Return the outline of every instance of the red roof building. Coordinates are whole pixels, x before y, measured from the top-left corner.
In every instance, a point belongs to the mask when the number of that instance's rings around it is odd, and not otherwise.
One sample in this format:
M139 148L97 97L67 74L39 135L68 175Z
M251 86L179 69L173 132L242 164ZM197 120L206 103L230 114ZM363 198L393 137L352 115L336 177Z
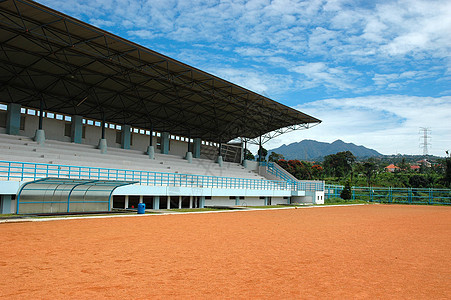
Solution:
M420 170L420 166L416 165L411 165L410 168L411 170L419 172L418 171Z
M396 170L400 170L401 169L393 164L391 164L387 166L386 165L385 170L388 172L392 172L392 173L396 171Z

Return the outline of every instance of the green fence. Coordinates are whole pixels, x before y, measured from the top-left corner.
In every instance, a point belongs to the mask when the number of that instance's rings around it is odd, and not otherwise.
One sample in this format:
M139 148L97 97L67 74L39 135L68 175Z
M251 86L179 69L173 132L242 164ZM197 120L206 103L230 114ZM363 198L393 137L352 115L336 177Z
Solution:
M352 200L362 200L370 202L387 203L421 204L451 204L451 189L402 188L382 187L352 187ZM343 186L337 185L325 185L325 199L336 197L340 197L340 194L343 189Z

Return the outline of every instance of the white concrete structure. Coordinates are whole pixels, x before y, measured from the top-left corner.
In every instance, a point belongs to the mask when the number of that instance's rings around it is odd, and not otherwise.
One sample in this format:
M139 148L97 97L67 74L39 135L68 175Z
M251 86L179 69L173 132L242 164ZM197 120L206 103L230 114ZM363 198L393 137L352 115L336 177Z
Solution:
M198 159L190 155L189 160L185 158L188 138L165 135L171 138L166 143L168 154L162 154L158 149L150 159L147 150L151 132L130 128L130 149L124 149L124 140L119 138L125 127L106 123L105 136L108 150L103 151L97 147L101 133L100 122L77 118L84 126L81 143L72 142L75 138L71 117L47 112L43 122L43 131L45 131L45 143L39 143L31 138L39 121L35 110L22 108L21 121L19 135L6 134L7 130L3 125L6 118L5 104L0 109L0 162L0 177L1 213L14 213L16 209L15 197L23 183L32 179L21 180L6 177L5 162L32 163L51 170L58 169L58 176L67 176L65 169L82 167L106 170L128 170L136 172L156 172L170 176L175 176L181 181L188 176L208 176L206 177L193 177L207 180L211 186L203 187L199 184L173 182L162 186L156 186L155 182L151 183L138 180L138 184L120 187L115 190L111 208L122 208L137 207L137 203L146 203L146 208L188 208L208 206L256 206L282 204L289 204L292 199L296 202L324 203L324 192L307 191L294 191L290 189L264 188L251 188L257 184L275 181L285 184L281 180L254 161L248 161L243 165L224 161L220 164L202 155L202 150L216 152L215 144L199 140L201 146ZM154 132L153 140L157 147L161 135ZM214 185L211 181L227 182L226 188L220 184ZM249 186L243 186L243 180L251 180ZM55 172L49 172L47 176L55 176ZM182 186L188 184L194 186Z

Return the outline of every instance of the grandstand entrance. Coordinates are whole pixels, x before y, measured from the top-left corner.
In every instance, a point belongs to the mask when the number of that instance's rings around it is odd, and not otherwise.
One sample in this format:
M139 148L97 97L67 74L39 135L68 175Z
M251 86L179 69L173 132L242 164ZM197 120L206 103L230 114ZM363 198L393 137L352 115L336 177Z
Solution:
M32 213L58 213L110 211L111 206L111 196L114 190L118 187L135 183L134 181L113 181L80 179L47 178L37 180L26 183L21 187L17 197L17 213L29 214Z

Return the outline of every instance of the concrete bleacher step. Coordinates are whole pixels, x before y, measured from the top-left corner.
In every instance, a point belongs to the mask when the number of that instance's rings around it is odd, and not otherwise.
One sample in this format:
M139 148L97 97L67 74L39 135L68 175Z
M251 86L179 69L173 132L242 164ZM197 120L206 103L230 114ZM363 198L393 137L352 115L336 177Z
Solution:
M96 154L100 152L96 147L92 145L78 144L59 141L51 140L46 140L44 147L49 146L58 146L60 150L66 149L74 152L78 152L87 153L92 153ZM124 149L109 147L108 150L108 154L124 154L128 156L141 156L146 155L144 151ZM11 141L18 141L19 144L28 145L32 145L39 146L31 138L19 136L12 136L4 134L0 134L0 142L2 137ZM176 161L174 162L180 163L181 158L183 157L174 155L156 153L155 155L156 161L167 162ZM217 165L216 163L210 160L202 159L193 159L193 162L199 161L200 162L209 165ZM221 168L226 168L230 165L238 166L242 168L239 164L234 163L224 162L223 167ZM182 163L185 162L187 163L187 161L182 160Z
M115 148L109 147L106 154L101 154L99 149L92 145L77 144L59 141L46 140L45 145L39 145L30 138L18 136L11 136L0 133L0 150L2 154L2 160L21 161L25 161L37 163L48 163L52 164L121 169L143 171L153 171L157 172L202 175L228 177L255 179L266 179L261 176L244 168L241 164L225 162L221 168L215 161L200 158L196 158L190 163L181 156L156 153L155 160L150 160L144 151Z

